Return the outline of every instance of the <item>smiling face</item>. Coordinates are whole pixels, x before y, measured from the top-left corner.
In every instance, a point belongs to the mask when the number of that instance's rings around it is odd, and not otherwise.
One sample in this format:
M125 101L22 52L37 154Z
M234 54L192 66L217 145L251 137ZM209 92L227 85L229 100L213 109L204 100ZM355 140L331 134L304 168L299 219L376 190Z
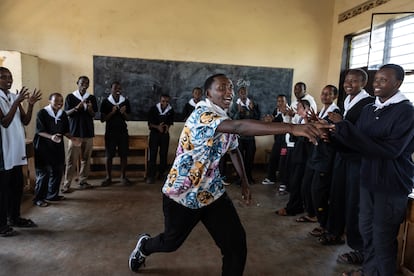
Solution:
M219 106L223 109L228 109L233 99L234 95L233 84L231 80L225 76L221 75L219 76L214 77L214 80L211 85L207 90L207 95L208 99L212 101L215 104Z
M331 105L336 98L336 96L332 88L328 86L324 87L321 93L320 97L322 104L327 105L325 106Z
M78 85L78 89L81 95L85 94L85 93L89 86L89 79L85 77L81 77L81 79L80 77L77 83Z
M50 99L50 101L49 101L53 110L56 112L62 108L63 106L63 96L59 94L54 94Z
M380 101L384 102L390 98L398 92L398 90L402 83L402 80L398 80L396 76L396 72L392 69L388 68L383 68L376 72L375 77L373 83L374 91L374 95L378 97L379 97Z
M10 71L6 68L2 67L1 69L0 67L0 89L6 92L10 89L13 83L13 79Z
M114 83L113 85L112 83L111 90L111 94L114 99L118 101L119 98L121 94L122 90L122 88L120 84L118 83Z
M361 74L351 72L346 75L343 85L343 87L347 95L349 95L352 97L360 93L360 92L365 86L367 82Z

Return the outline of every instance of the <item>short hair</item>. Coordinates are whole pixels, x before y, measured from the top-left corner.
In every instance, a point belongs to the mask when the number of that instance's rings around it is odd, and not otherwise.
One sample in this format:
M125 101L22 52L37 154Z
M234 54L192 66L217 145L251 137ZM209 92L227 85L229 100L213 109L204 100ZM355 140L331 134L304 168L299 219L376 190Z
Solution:
M111 84L110 88L111 86L111 88L115 85L120 85L122 84L118 81L113 81Z
M10 73L10 70L8 68L1 66L0 69L1 72L5 71L9 71Z
M382 66L381 66L379 70L384 69L390 69L394 71L396 79L402 81L403 81L405 76L405 72L403 68L399 65L395 64L386 64Z
M300 103L306 108L306 107L311 108L310 102L307 100L302 99L297 102Z
M304 86L303 87L306 92L306 84L303 82L298 82L295 84L295 86L298 85Z
M213 83L215 78L218 77L228 77L224 74L220 73L219 74L215 74L207 78L204 84L204 92L207 93L207 90L211 88L212 83Z
M167 98L168 98L169 100L170 96L169 94L164 94L166 93L162 94L161 93L160 98L164 98L162 97Z
M58 97L62 97L63 99L63 95L61 93L55 92L49 95L49 100L52 100L53 97L56 97L54 98Z
M286 98L288 97L284 94L280 94L276 96L278 97L276 98L282 98L280 97Z
M202 92L202 88L200 87L195 87L192 89L192 93L196 90L201 90Z
M363 82L366 82L368 79L368 75L366 71L362 69L358 68L354 69L349 69L346 74L347 76L348 74L359 75L361 77Z
M89 78L86 76L80 76L77 81L78 84L81 79L85 79L89 82L90 82Z
M326 85L325 87L330 88L332 91L335 97L336 96L338 95L338 88L336 86L329 84L330 85Z

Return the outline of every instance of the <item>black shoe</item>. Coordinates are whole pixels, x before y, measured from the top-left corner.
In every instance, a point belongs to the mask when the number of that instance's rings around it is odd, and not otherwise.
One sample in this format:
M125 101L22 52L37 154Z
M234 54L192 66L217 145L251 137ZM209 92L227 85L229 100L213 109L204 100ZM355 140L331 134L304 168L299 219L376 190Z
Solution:
M112 184L112 180L108 178L107 178L101 182L101 186L104 187L108 186Z
M9 223L9 226L17 227L28 228L33 227L37 227L37 226L32 220L19 217L19 218L14 219L10 219L8 225Z
M125 177L126 178L122 178L121 181L121 182L124 186L128 186L132 185L132 183L129 179Z
M50 201L60 201L65 199L65 197L61 195L59 195L53 198L48 199L50 198L48 198L45 200Z
M141 234L138 238L138 240L135 248L130 255L129 260L129 266L130 270L134 272L138 272L139 268L143 265L145 266L145 259L147 256L143 254L141 250L143 240L148 240L151 236L147 234Z
M3 229L0 229L0 237L6 237L15 236L17 233L14 229L7 225L1 228Z
M82 182L79 184L79 188L82 189L92 189L93 187L92 185L86 182Z

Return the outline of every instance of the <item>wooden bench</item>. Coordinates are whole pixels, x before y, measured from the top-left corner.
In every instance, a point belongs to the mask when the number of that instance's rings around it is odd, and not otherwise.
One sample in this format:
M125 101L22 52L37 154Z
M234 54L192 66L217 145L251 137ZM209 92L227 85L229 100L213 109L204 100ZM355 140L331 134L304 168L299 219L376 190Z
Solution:
M147 170L148 150L148 135L129 135L129 149L127 171L127 177L146 177ZM106 157L105 156L105 142L104 135L96 135L93 140L93 147L91 159L91 166L90 177L103 177L106 175L105 168ZM112 173L113 177L120 176L120 158L116 155L113 159L113 164Z

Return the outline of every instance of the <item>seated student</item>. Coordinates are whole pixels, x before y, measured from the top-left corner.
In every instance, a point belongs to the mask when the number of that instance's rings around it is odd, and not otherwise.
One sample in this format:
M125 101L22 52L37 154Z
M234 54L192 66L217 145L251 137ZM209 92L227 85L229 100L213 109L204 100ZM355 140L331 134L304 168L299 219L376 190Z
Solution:
M188 120L187 119L194 110L196 106L196 105L202 98L202 89L199 87L195 87L192 91L192 97L185 105L183 109L183 113L184 121Z
M105 138L106 160L106 179L102 181L101 186L107 186L112 184L112 161L117 151L120 158L121 182L124 185L131 185L131 181L126 177L126 173L129 145L129 138L127 125L126 121L129 120L129 115L131 111L129 100L121 95L122 89L120 82L116 81L111 84L111 95L102 101L100 109L101 113L101 121L106 122L105 127Z
M36 206L43 207L49 206L46 201L58 201L65 198L59 195L59 191L60 185L64 171L65 157L64 141L63 136L71 138L69 131L69 122L66 113L61 109L63 106L63 96L59 93L54 93L49 96L50 104L38 112L36 122L36 133L33 140L35 157L36 180L35 191L33 202ZM77 141L73 140L74 144Z
M412 157L414 150L414 108L412 103L401 93L399 89L404 79L404 70L401 66L393 64L385 64L376 72L373 83L375 102L364 107L355 125L346 120L334 124L333 131L334 138L354 150L361 153L360 182L360 201L359 226L363 241L363 250L364 258L362 269L346 272L342 275L358 276L363 275L394 275L397 267L396 259L398 246L397 237L400 226L405 217L408 200L408 196L412 191L414 184L414 164Z
M269 157L267 169L267 176L262 182L263 185L268 185L275 184L276 180L276 172L279 167L280 155L282 147L286 147L285 136L284 134L280 135L274 135L274 141L271 152ZM284 122L286 117L287 111L287 100L285 95L278 95L277 100L276 107L272 114L273 115L266 115L264 118L265 121L276 122Z
M331 182L333 159L335 155L335 150L331 144L320 140L318 145L313 147L307 163L305 174L302 184L302 192L304 199L305 209L309 217L313 217L316 215L319 225L310 232L310 235L318 237L322 235L325 229L328 215L329 197ZM338 89L332 85L328 85L323 88L320 97L323 106L321 110L318 114L312 113L314 117L313 120L324 120L331 122L327 114L331 112L340 113L340 110L334 102L338 95Z
M295 141L294 147L291 153L291 162L290 160L291 167L289 171L289 200L286 207L280 209L275 212L277 215L284 216L293 216L304 212L303 197L301 191L302 181L305 170L306 161L309 155L311 144L307 140L302 137L294 137ZM301 119L297 122L304 125L307 121L308 113L310 109L310 103L306 100L299 100L297 104L297 112ZM304 216L299 218L298 217L298 222L316 222L316 218Z

